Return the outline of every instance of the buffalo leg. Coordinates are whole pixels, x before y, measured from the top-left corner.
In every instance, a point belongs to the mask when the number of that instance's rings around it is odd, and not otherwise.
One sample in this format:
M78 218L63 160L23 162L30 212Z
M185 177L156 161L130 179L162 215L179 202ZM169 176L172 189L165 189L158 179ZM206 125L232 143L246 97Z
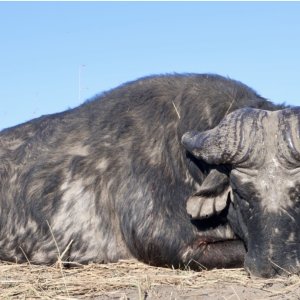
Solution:
M228 240L212 242L207 241L207 237L203 240L199 239L192 247L188 247L188 249L182 256L183 261L185 261L187 266L192 269L198 270L201 269L224 268L232 268L243 267L244 263L244 259L246 251L243 242L240 240Z

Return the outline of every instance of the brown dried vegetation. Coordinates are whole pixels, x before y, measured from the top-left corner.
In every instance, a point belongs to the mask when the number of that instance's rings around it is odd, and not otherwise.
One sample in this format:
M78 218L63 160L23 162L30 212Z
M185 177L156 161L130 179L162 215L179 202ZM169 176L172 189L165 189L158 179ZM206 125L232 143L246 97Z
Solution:
M230 269L196 272L188 270L175 270L168 268L153 267L134 260L108 264L92 264L84 266L79 265L71 268L65 268L59 263L55 266L40 266L29 264L0 263L0 291L1 299L140 299L242 299L300 299L300 277L296 275L271 279L265 279L249 278L243 269Z

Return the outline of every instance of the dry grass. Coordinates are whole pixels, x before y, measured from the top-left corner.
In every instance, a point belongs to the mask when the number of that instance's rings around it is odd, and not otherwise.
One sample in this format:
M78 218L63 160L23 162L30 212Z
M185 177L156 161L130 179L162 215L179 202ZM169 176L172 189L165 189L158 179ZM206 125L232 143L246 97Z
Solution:
M206 299L203 294L210 300L209 296L217 295L221 299L252 299L245 296L251 293L262 298L295 299L300 295L300 277L295 275L287 278L281 278L266 280L249 278L243 269L206 271L198 272L152 267L142 263L133 261L121 261L117 263L98 265L94 264L67 269L60 266L54 267L39 266L28 264L0 263L0 291L1 299L105 299L111 298L118 299L129 299L181 299L180 295L185 295L184 299L194 299L202 295L201 299ZM166 293L171 296L166 297Z

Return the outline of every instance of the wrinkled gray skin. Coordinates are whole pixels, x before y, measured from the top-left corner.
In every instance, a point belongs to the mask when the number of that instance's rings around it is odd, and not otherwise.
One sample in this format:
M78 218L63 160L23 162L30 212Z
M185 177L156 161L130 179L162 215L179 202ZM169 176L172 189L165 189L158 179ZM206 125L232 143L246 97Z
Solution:
M273 112L262 110L245 108L236 111L226 116L218 126L211 130L203 132L188 132L182 137L182 142L186 148L198 158L212 165L224 165L226 170L223 174L223 180L229 179L228 191L230 190L230 205L228 217L230 224L238 236L244 240L247 250L245 261L245 268L254 276L270 277L281 274L299 273L300 269L300 108L291 108ZM206 205L204 214L212 215L222 209L225 200L215 199L214 209L200 199L197 207L197 195L188 201L187 209L194 219L203 218L202 207Z

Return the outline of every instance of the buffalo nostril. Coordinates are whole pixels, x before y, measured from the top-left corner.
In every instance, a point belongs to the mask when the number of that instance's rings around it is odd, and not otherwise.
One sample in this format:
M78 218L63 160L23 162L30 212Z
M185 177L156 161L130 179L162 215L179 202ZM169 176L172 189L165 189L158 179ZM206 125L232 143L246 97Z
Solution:
M246 270L250 276L258 277L269 278L275 277L278 273L276 269L266 260L258 260L260 259L246 257L244 266Z
M245 267L246 270L248 274L252 277L270 278L274 277L278 274L275 269L271 267L269 268L254 269L247 267Z

